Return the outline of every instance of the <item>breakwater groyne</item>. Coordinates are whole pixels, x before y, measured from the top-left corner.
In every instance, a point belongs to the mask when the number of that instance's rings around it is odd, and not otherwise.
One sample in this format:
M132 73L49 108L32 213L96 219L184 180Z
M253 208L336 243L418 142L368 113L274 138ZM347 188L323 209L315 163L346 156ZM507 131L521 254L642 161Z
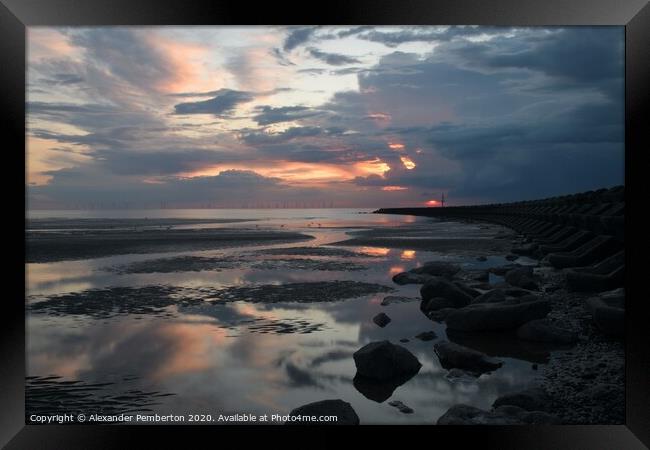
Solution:
M535 200L483 205L423 208L380 208L373 213L422 216L453 220L481 221L499 224L511 228L525 237L524 243L512 249L512 253L540 258L558 269L565 269L568 288L578 291L604 291L623 286L625 265L624 242L625 221L624 216L625 206L624 185L611 188Z

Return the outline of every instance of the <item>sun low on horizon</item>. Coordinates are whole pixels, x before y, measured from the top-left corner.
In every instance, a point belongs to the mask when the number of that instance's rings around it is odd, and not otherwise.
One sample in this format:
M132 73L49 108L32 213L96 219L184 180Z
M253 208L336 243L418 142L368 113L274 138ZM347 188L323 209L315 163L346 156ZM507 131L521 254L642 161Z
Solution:
M29 208L56 209L95 207L241 207L245 205L360 208L418 206L457 205L538 198L623 184L624 150L624 31L622 27L510 28L470 26L350 26L155 27L27 28L27 175Z

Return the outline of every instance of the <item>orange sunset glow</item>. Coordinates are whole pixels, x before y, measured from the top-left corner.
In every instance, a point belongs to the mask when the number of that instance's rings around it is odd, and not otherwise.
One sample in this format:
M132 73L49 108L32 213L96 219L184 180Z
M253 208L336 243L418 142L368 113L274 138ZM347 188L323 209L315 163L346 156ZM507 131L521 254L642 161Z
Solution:
M400 159L406 169L411 170L415 168L417 166L416 165L410 158L405 156L401 156Z

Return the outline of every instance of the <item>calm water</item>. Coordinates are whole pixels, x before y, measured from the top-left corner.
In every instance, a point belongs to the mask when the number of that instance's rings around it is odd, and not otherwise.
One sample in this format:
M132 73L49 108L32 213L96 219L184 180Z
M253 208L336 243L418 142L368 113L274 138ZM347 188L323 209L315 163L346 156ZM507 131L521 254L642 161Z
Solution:
M196 288L216 288L309 281L352 280L393 286L396 291L329 303L253 303L240 301L189 306L169 306L170 316L137 314L98 319L83 315L59 316L30 313L27 318L28 376L59 376L63 380L79 380L90 383L113 383L104 388L119 393L130 390L154 391L175 394L161 398L151 409L162 414L287 413L298 405L337 397L351 403L363 423L432 423L452 405L462 403L488 408L497 396L527 386L536 375L531 363L544 364L545 355L525 348L507 348L498 342L504 367L476 379L450 380L433 351L434 343L446 337L444 324L433 323L420 312L418 301L380 306L385 295L418 297L419 285L394 286L391 276L431 260L450 260L472 269L504 264L502 257L491 257L485 262L415 250L374 247L340 247L370 255L358 257L322 256L296 256L292 258L353 262L363 266L366 270L342 271L285 269L273 265L273 259L292 257L256 254L255 250L290 247L320 246L346 239L350 231L374 227L438 227L442 236L455 237L476 231L477 225L432 223L429 219L400 216L360 214L371 210L246 210L32 211L29 218L225 218L252 219L243 223L186 225L181 227L233 227L298 231L316 237L309 241L197 252L129 255L53 263L27 264L27 296L47 296L104 287L166 285ZM416 376L395 390L390 398L380 403L367 398L351 383L356 371L352 353L369 342L386 339L404 346L416 355L423 366ZM179 255L212 256L244 262L218 271L130 274L118 274L106 269L112 266ZM375 325L371 319L383 310L393 321L383 329ZM387 403L398 399L416 411L405 415ZM423 342L413 336L432 329L439 335L435 341ZM250 267L259 261L272 261L267 267Z

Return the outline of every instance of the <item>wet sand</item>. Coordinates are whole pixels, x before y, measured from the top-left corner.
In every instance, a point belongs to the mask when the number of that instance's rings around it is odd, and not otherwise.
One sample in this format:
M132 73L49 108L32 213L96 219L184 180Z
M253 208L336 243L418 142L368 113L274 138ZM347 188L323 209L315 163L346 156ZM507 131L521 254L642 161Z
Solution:
M97 258L114 255L176 252L198 250L206 250L258 245L265 243L286 243L314 239L309 235L302 233L268 230L233 229L218 228L214 229L190 230L161 230L149 229L140 231L134 230L119 231L107 230L78 231L70 232L49 232L45 233L31 232L27 233L26 250L26 263L37 263Z
M508 237L514 235L511 231L503 227L492 225L480 225L470 231L466 231L460 236L454 236L453 231L449 232L448 228L453 228L453 224L442 222L437 222L428 227L422 227L376 228L349 233L352 237L346 240L332 243L331 245L346 246L362 246L422 250L441 253L450 253L466 255L487 254L497 255L507 253L511 247L511 243Z

